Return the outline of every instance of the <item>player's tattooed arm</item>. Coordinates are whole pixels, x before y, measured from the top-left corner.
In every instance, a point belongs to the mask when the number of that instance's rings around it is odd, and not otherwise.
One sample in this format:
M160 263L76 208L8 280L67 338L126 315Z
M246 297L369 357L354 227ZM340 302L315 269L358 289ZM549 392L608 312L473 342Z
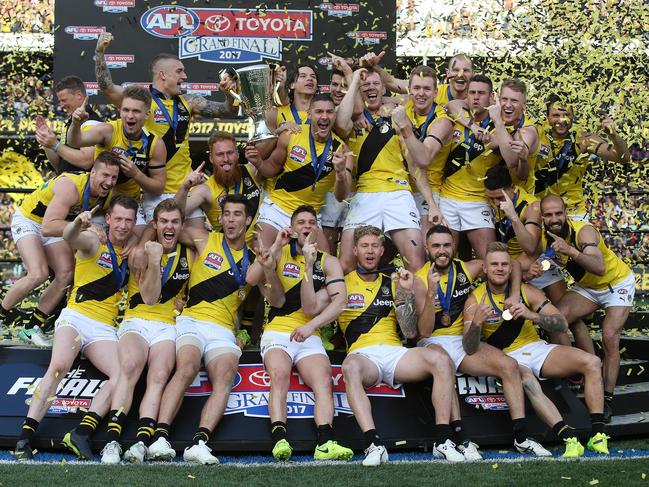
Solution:
M554 314L552 315L538 315L538 318L533 321L545 330L550 333L556 332L565 331L567 327L566 319L560 314Z
M236 111L230 103L226 103L209 100L201 96L188 94L189 95L183 95L191 110L191 112L205 118L216 118L233 117L237 115Z
M411 339L416 337L418 333L417 324L417 316L415 302L415 295L413 291L396 288L395 299L396 317L404 337Z

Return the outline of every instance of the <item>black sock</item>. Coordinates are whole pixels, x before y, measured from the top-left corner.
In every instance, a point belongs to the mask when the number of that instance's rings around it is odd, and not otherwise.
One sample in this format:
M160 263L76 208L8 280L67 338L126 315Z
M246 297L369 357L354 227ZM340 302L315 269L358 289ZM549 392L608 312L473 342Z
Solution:
M451 439L452 434L452 430L450 424L436 424L435 429L436 443L441 444L445 443L449 439Z
M451 421L450 426L452 430L454 442L459 445L469 441L469 438L464 429L462 420Z
M119 441L121 434L123 425L126 418L126 414L120 410L111 410L108 417L107 434L107 441Z
M255 311L253 310L249 311L247 310L242 311L241 326L243 327L252 328L254 319L255 315Z
M48 317L48 315L37 308L35 308L30 317L29 321L24 325L26 329L31 329L37 326L42 329L44 324Z
M138 429L136 435L136 441L142 441L146 447L148 446L153 435L155 430L155 420L151 418L144 417L139 419L139 424Z
M513 433L516 443L522 443L527 439L526 422L526 418L520 418L512 420Z
M565 441L567 439L571 437L576 437L576 430L571 426L567 424L562 420L553 425L552 429L555 435L560 439Z
M271 424L271 434L273 443L275 444L282 439L286 439L287 431L287 427L285 423L280 421L276 421Z
M87 436L91 435L97 428L102 418L102 417L97 414L93 412L87 412L84 416L79 424L76 429L77 433L82 435Z
M615 393L611 392L604 391L604 400L610 404L613 400L614 394Z
M21 433L19 439L22 440L26 440L31 441L39 425L39 422L29 417L26 417L22 426Z
M377 446L382 445L382 441L379 436L376 429L371 429L363 433L365 439L366 447L366 448L370 448L369 447L372 443Z
M158 423L155 429L152 440L154 442L158 440L160 438L164 438L168 440L170 427L168 424L164 423Z
M591 413L590 416L592 435L599 433L605 433L605 428L604 413Z
M334 430L330 424L325 424L317 426L317 445L322 445L329 441L334 439Z
M200 427L193 437L193 443L194 445L198 445L200 440L204 441L206 444L209 440L209 438L211 434L210 430L204 427Z

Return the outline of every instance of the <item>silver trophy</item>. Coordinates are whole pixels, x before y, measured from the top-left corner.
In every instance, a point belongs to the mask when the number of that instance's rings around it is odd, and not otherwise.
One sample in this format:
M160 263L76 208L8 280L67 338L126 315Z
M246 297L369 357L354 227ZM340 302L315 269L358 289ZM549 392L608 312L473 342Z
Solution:
M241 88L241 100L244 112L249 118L250 123L249 134L249 142L256 144L265 141L278 138L266 125L265 116L266 112L272 108L271 94L272 92L271 75L271 71L269 66L265 64L259 64L242 68L237 70Z

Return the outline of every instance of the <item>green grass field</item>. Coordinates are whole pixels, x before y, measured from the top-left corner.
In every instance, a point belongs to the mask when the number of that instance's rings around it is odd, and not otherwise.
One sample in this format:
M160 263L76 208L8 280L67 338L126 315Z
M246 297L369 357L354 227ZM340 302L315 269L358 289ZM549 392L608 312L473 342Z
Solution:
M282 467L234 467L230 466L194 467L158 465L105 467L97 465L45 465L5 464L0 467L0 486L60 485L145 486L151 485L162 486L236 485L242 487L263 486L378 486L412 485L497 486L604 486L621 485L625 487L649 485L649 462L645 459L632 460L560 462L556 461L539 461L516 463L485 463L462 465L427 463L388 464L378 468L364 468L360 464Z

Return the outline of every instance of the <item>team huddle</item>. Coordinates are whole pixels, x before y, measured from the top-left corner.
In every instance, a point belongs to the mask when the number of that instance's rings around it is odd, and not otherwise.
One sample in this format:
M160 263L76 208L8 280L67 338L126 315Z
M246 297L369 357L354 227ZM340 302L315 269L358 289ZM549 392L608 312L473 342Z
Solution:
M275 106L266 113L266 124L278 137L239 149L232 133L214 132L208 142L210 167L192 170L188 128L193 117L221 118L238 116L237 79L232 71L221 76L224 104L180 92L187 77L182 62L172 54L159 54L152 62L150 87L114 85L104 57L113 35L100 35L94 63L101 93L119 108L120 119L103 122L89 103L82 80L71 75L58 82L54 90L69 118L62 140L40 119L36 137L58 175L26 197L12 219L12 235L28 272L2 297L0 320L54 272L31 317L20 331L20 339L52 349L50 367L34 392L14 453L18 459L32 459L31 440L79 352L108 378L76 428L64 435L63 444L80 458L92 460L91 437L105 419L108 438L100 461L109 464L176 458L168 437L186 391L203 364L213 389L201 413L192 445L183 451L184 461L206 464L219 463L207 445L225 411L242 350L250 337L241 324L256 313L263 323L259 350L270 381L269 411L273 458L286 462L293 453L287 437L287 396L293 366L315 394L316 460L350 460L354 452L336 441L330 361L320 334L336 322L348 351L342 365L347 398L366 442L364 466L376 466L388 462L388 450L376 427L366 389L382 383L392 387L433 378L431 400L435 412L434 457L453 462L481 460L481 454L463 425L455 385L455 372L500 378L509 410L515 450L537 456L552 454L527 434L525 399L565 445L564 458L583 456L584 442L543 391L538 380L569 377L582 383L592 430L585 448L608 455L606 430L620 364L619 337L634 300L634 277L629 267L607 247L598 231L588 223L583 181L591 156L628 163L630 155L611 118L602 119L603 136L573 126L574 112L567 99L554 93L547 98L547 121L541 124L525 115L527 88L520 79L503 80L497 93L489 77L475 73L471 60L462 54L449 59L445 84L437 85L437 73L427 65L413 68L408 79L398 79L381 67L382 54L368 53L355 63L333 54L329 93L319 93L316 68L298 64L289 77L284 66L274 68ZM146 391L140 403L136 442L130 445L119 443L136 385L146 366ZM603 308L603 362L597 357L584 318ZM41 327L66 295L68 303L56 320L53 345ZM118 303L127 302L122 317Z

